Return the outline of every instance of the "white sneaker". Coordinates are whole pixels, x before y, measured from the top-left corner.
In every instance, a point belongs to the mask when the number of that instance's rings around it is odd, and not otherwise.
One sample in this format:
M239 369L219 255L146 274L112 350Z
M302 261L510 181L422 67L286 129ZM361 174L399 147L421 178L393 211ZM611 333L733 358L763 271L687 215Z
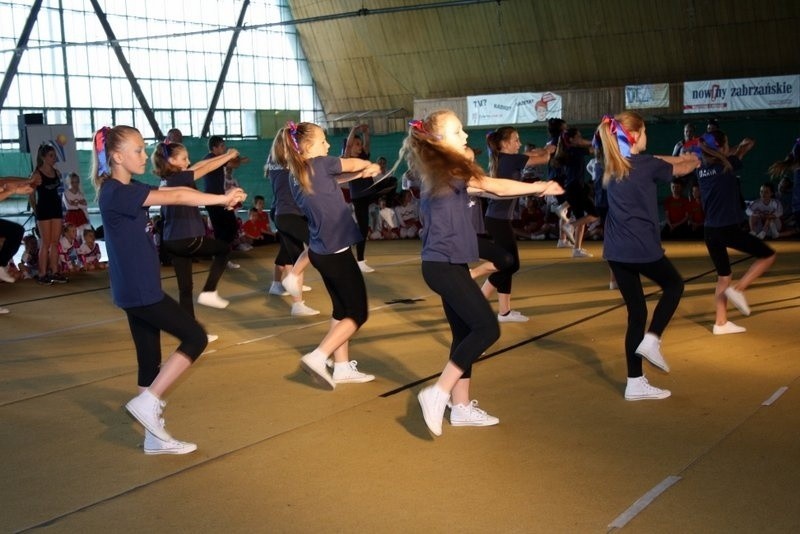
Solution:
M321 311L308 307L303 301L292 303L291 314L293 316L311 316L318 315Z
M567 242L574 246L575 242L574 232L575 232L574 226L570 223L566 222L567 223L562 223L562 229Z
M650 385L645 376L635 378L627 378L627 384L625 392L625 399L630 401L663 399L668 397L672 394L669 390L657 388Z
M282 285L285 290L291 295L295 297L300 297L302 294L302 288L299 282L299 277L293 273L289 272L282 280Z
M545 240L546 237L545 234L531 234L530 239L533 240Z
M312 290L313 289L309 286L305 285L302 286L302 291L304 292L308 292Z
M151 393L148 388L140 394L129 401L126 405L128 412L144 426L146 430L150 431L157 437L165 441L169 441L173 439L165 429L165 420L161 417L167 402L160 399Z
M637 348L635 352L649 361L650 363L668 373L670 369L660 350L661 339L653 333L647 332L642 341Z
M228 300L224 299L219 296L217 291L208 291L202 292L198 295L197 303L209 307L220 309L226 308L230 303Z
M209 343L216 341L219 337L218 335L214 334L207 334L207 339Z
M576 248L573 250L572 257L575 258L588 258L593 257L593 255L584 249L582 248Z
M144 453L147 455L158 455L167 454L178 455L187 454L193 452L197 449L197 444L180 441L173 438L169 440L163 440L146 430L144 444Z
M559 239L556 244L556 248L573 248L573 246L567 242L563 240Z
M750 315L751 311L743 292L737 290L732 287L728 287L724 293L727 298L743 315L748 316Z
M442 433L442 422L446 406L450 396L448 393L444 392L434 385L421 390L417 396L422 410L424 420L429 430L434 435L439 437Z
M506 315L497 314L498 322L528 322L530 319L519 312L514 310L510 310Z
M490 415L485 411L478 407L478 400L471 400L468 405L460 404L451 406L450 422L452 426L491 426L499 423L499 418Z
M227 264L227 268L230 269L238 269L241 267L240 264L236 263L232 261L228 261Z
M6 314L10 313L10 310L6 308L2 307L0 307L0 314Z
M333 379L337 384L342 383L363 383L373 381L376 377L373 375L363 373L357 370L357 360L351 360L344 366L334 364Z
M288 296L289 292L285 290L285 289L281 282L272 282L270 287L267 292L272 295L283 296Z
M760 231L762 232L758 232L756 235L759 239L764 240L766 236L766 232L764 231Z
M0 280L1 280L8 283L15 283L16 279L9 274L7 270L7 266L1 266L0 269Z
M722 325L715 324L713 327L713 335L724 335L729 334L742 333L746 331L746 328L737 325L729 321Z
M249 251L255 248L251 245L246 243L241 243L235 248L240 251Z
M362 261L358 261L358 265L361 272L366 273L370 273L375 271L376 270L367 265L365 260L360 260Z
M301 368L313 378L318 383L331 389L335 389L335 383L331 375L328 371L326 365L325 360L311 355L314 353L310 353L303 356L300 361Z

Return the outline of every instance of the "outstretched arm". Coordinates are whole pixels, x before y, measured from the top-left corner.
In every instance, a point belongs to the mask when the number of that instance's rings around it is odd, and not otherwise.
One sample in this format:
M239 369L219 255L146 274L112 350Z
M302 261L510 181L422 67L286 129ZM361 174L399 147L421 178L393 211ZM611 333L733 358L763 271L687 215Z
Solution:
M664 161L672 165L673 169L672 176L682 176L688 174L700 166L700 159L693 153L685 153L679 156L663 156L659 155L655 157Z
M223 205L232 210L236 205L243 202L247 196L245 192L239 188L232 188L223 195L205 193L189 187L163 187L165 188L152 189L142 205L147 207L157 205L177 205L198 206Z
M501 178L494 178L485 176L474 177L468 181L468 193L472 195L482 196L493 195L497 197L513 197L533 195L558 195L564 192L563 188L555 181L539 181L530 183Z
M239 153L236 149L231 148L224 154L211 158L202 160L189 167L189 170L194 172L194 179L197 180L201 178L210 172L218 168L232 160L238 157Z
M18 180L6 180L4 177L0 183L0 201L4 200L10 196L17 194L26 195L30 195L34 190L26 179Z
M550 157L556 150L556 145L548 145L543 148L537 148L523 153L528 157L527 166L542 165L548 163Z

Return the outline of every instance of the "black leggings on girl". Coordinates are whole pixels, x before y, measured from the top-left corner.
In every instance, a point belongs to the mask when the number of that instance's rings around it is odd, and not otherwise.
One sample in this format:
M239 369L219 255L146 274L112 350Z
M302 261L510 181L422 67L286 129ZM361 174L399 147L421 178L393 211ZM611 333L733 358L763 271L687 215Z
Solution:
M660 338L676 310L680 301L684 288L683 279L668 258L664 256L657 261L648 263L628 263L609 261L609 265L615 277L628 311L628 320L625 343L628 377L633 378L642 376L642 360L635 352L644 337L646 331L647 307L640 275L644 276L658 284L663 291L655 308L649 330Z
M369 226L369 207L371 203L371 196L360 198L350 200L353 204L356 221L362 236L362 241L356 244L356 257L358 261L364 261L366 242L370 227Z
M179 290L179 297L180 305L194 318L193 299L193 287L192 258L212 256L212 261L207 279L203 288L204 292L216 290L219 281L225 270L228 261L230 248L228 243L218 239L203 237L163 241L163 248L171 256Z
M471 378L472 364L499 338L500 330L496 316L477 284L471 279L468 266L464 264L452 264L444 262L422 261L422 275L428 286L441 297L444 310L453 335L449 359L464 372L461 378Z
M320 273L331 299L333 308L332 317L337 320L350 319L359 327L365 323L368 317L368 306L366 288L363 276L349 247L341 252L330 254L318 254L309 249L309 259L311 263Z
M490 235L495 244L511 255L512 259L511 264L497 272L493 273L489 276L489 282L496 288L498 293L511 294L512 278L513 274L519 270L520 265L518 248L515 236L510 221L503 219L498 219L486 216L485 221L486 230Z
M162 330L179 339L181 343L176 350L194 361L202 354L208 343L207 335L202 326L192 317L171 297L165 294L163 299L157 303L139 307L125 308L137 355L138 369L138 386L149 387L158 374L161 363L161 353L160 334Z

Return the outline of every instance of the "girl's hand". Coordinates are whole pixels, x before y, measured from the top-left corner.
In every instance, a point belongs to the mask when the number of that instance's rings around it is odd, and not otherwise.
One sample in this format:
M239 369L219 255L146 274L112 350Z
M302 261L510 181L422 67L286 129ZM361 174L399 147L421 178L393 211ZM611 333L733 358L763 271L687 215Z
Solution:
M688 162L691 161L694 169L699 168L701 164L700 160L694 152L686 152L678 156L682 159Z
M364 169L360 173L362 177L374 177L378 175L381 171L380 166L376 163L372 163Z
M232 210L237 208L241 206L244 201L247 197L247 194L240 188L233 188L228 191L224 194L225 200L224 204L228 210Z
M546 182L546 186L545 190L540 195L560 195L564 193L563 187L557 182L552 180Z

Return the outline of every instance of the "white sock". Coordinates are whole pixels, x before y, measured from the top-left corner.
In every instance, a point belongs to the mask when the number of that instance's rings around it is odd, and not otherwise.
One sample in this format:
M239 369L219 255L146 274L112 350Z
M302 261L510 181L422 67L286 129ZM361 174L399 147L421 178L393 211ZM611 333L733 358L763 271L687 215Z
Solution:
M348 371L350 367L350 365L349 361L344 361L346 362L334 362L334 373L338 370L344 371Z
M327 359L329 355L325 353L321 350L317 348L308 355L312 358L319 360L323 362Z

